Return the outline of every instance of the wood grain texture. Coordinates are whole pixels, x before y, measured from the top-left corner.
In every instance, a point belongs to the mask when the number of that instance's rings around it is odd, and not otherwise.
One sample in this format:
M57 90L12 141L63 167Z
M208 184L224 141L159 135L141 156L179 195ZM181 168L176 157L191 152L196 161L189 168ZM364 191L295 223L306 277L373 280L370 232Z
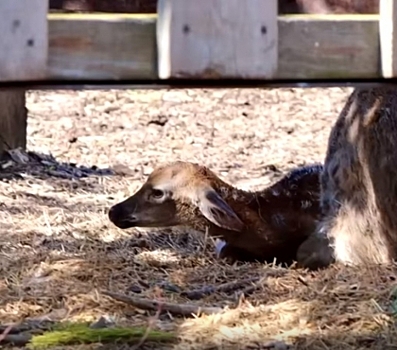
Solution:
M292 15L279 18L279 67L277 77L290 79L307 78L362 78L379 77L379 48L378 15Z
M103 14L93 15L75 14L71 15L51 14L49 18L49 78L80 79L112 79L116 80L137 78L150 79L157 77L155 31L156 15L112 15Z
M49 55L49 74L48 79L61 78L68 80L76 78L82 78L95 80L107 78L117 80L132 78L152 79L157 77L156 28L156 15L114 15L110 14L98 15L49 15L50 40ZM333 78L337 79L381 77L379 26L379 15L292 15L278 17L278 68L274 78L293 79L320 78ZM207 77L208 72L198 77ZM217 77L224 77L221 73Z
M14 90L4 90L0 91L0 156L4 150L13 149L19 147L25 149L26 145L27 125L27 110L25 107L25 91L16 89Z
M382 73L385 78L397 77L397 0L380 0L380 11L379 32L380 40L381 62L381 67Z
M186 0L158 0L158 20L157 35L160 78L197 77L215 78L219 77L236 78L270 78L277 71L278 37L278 31L277 20L278 8L276 0L214 0L208 1Z
M48 24L46 19L48 8L48 0L0 0L0 81L11 81L40 79L45 77L46 73L48 49Z

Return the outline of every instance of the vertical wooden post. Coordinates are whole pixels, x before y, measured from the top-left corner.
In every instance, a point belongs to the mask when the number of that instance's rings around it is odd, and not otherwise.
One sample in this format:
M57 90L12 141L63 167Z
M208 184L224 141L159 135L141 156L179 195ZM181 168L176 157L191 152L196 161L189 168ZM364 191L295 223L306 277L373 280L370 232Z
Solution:
M47 20L48 0L0 0L0 80L9 81L38 79L46 77L48 49ZM6 149L19 147L26 148L27 119L27 111L25 105L25 90L21 89L14 90L0 90L0 156Z
M380 0L379 21L380 48L381 56L381 68L383 77L387 78L396 77L397 75L397 0Z
M48 0L0 0L0 80L4 81L11 80L31 80L45 78L47 71L48 43L48 25L47 21L48 5Z
M278 44L278 27L277 23L278 7L278 0L213 0L205 1L191 0L158 0L157 40L158 48L159 75L161 79L180 77L215 78L219 77L228 78L270 78L277 72Z
M27 120L27 110L25 106L25 90L21 89L21 90L15 89L17 90L0 91L0 155L6 150L20 147L24 149L26 146Z

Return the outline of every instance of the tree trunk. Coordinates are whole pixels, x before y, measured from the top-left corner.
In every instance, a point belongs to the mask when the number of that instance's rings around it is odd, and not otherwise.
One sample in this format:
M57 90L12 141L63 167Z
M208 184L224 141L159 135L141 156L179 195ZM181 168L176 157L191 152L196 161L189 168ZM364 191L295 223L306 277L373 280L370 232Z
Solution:
M13 90L4 90L0 91L0 155L2 155L5 150L11 149L19 147L26 148L27 122L27 110L25 106L26 99L25 98L25 90L21 89L17 89Z

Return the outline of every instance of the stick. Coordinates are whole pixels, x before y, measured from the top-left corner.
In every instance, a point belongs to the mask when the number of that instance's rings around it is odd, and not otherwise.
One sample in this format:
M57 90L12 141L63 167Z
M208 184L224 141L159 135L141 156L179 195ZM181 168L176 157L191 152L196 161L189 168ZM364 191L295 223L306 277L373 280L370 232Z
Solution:
M0 335L0 342L9 334L13 327L13 325L8 325Z
M41 331L50 330L54 323L52 321L27 320L19 324L10 324L0 325L0 333L4 333L7 329L7 335L14 334L22 333L23 332L36 331Z
M161 305L159 305L158 309L154 317L152 317L154 318L149 320L149 323L144 335L143 336L137 345L132 348L132 350L135 350L140 348L146 340L149 334L156 322L158 320L161 313Z
M252 277L254 278L249 278L226 283L222 284L218 286L207 286L203 288L195 290L180 293L180 295L192 300L196 300L201 299L206 296L210 294L217 293L225 293L232 292L245 286L253 282L257 282L259 279L259 277Z
M5 344L10 344L14 346L20 347L24 346L29 343L32 338L32 335L27 333L23 333L19 334L9 334L5 336L4 337L0 342L0 344L4 343Z
M131 305L140 309L153 311L157 311L160 307L162 312L168 312L174 315L178 315L187 317L191 317L193 313L194 314L213 314L221 312L223 308L211 307L202 307L197 305L187 304L162 303L157 301L143 298L129 296L111 292L109 291L104 291L103 294L108 296L118 301Z
M247 286L240 291L237 295L233 295L227 299L233 301L238 304L243 296L244 298L248 296L258 289L264 285L264 283L262 279L251 285Z
M194 290L180 293L180 295L188 298L192 300L197 300L202 298L210 294L218 292L225 293L232 292L243 287L247 289L246 293L252 292L256 289L261 285L261 281L269 277L280 277L286 274L286 271L282 270L274 270L272 271L268 271L261 277L255 277L239 280L232 282L225 283L218 286L207 286L201 289ZM254 282L256 286L248 285Z

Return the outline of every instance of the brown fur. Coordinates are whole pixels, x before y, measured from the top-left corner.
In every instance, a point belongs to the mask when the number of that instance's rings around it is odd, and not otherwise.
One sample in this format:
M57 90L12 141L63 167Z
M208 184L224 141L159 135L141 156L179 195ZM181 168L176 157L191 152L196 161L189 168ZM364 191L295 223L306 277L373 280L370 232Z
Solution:
M388 263L397 258L397 89L392 87L355 89L349 97L345 106L331 131L321 182L322 190L321 202L324 217L315 234L301 246L298 252L298 262L303 266L310 268L326 266L335 260L347 264Z
M320 186L319 175L322 169L320 165L298 168L273 185L259 192L248 192L233 187L220 179L208 168L187 162L177 162L155 169L140 190L130 198L112 207L109 216L114 224L122 228L142 225L155 227L180 225L203 231L208 227L210 235L219 237L227 243L221 253L222 257L230 257L234 260L251 260L272 261L276 258L278 262L290 263L296 259L296 251L299 246L314 230L320 214L319 197ZM160 189L168 194L158 203L149 195L153 189ZM128 225L128 216L133 212L134 219Z

